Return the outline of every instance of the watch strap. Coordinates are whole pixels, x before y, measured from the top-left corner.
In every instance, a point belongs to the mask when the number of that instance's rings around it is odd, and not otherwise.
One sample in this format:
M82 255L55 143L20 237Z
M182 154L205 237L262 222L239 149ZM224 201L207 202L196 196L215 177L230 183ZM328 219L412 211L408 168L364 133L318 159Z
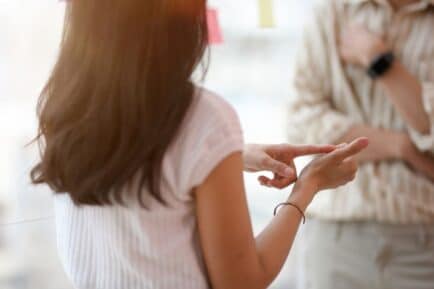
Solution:
M383 53L377 56L371 63L367 71L368 75L373 79L377 78L385 74L391 68L394 61L395 60L395 56L393 52L389 51L390 52Z

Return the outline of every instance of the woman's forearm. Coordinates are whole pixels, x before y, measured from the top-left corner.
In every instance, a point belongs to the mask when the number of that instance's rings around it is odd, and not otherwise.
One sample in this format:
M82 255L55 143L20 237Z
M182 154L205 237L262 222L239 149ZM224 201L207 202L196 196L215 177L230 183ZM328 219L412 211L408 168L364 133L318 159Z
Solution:
M242 161L240 153L234 153L221 162L200 186L195 190L196 202L196 212L201 245L209 276L214 288L237 288L262 289L268 286L283 266L293 242L301 219L301 215L297 208L289 206L283 207L258 237L254 238L250 221L242 176ZM317 191L342 185L354 179L357 169L357 164L353 157L368 145L368 139L360 138L345 146L340 147L329 153L319 156L310 162L301 172L290 196L289 201L297 205L300 210L304 211L313 198Z
M348 145L341 146L332 152L314 159L304 168L299 177L288 200L292 204L285 205L281 209L270 223L255 240L256 247L259 263L262 268L264 287L268 286L278 273L283 265L287 257L297 232L302 214L313 199L316 193L321 190L335 188L346 184L354 179L357 171L357 163L354 157L368 146L369 142L367 138L358 138Z
M295 207L287 205L280 208L277 214L269 224L256 238L256 245L260 263L264 273L264 287L268 286L280 271L286 260L291 248L299 227L302 217L300 213ZM295 204L304 212L311 201L314 194L313 189L307 188L294 188L293 192L287 200Z

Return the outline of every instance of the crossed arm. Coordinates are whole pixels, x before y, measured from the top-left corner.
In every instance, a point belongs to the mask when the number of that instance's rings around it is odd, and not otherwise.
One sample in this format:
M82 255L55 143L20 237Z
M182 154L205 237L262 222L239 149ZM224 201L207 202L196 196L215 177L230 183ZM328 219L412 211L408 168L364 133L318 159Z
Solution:
M397 60L387 74L376 80L393 106L407 124L407 131L397 131L376 128L368 125L359 124L349 116L335 109L329 97L333 93L330 84L331 65L328 60L330 59L330 36L324 29L328 20L326 14L323 9L318 9L304 35L302 47L298 56L295 84L297 96L291 108L291 128L290 137L299 142L320 143L347 142L357 136L368 136L371 142L370 146L359 155L359 160L370 162L393 160L400 160L434 181L434 78L432 83L422 82L413 75ZM389 49L381 38L360 26L352 26L344 29L337 44L342 62L352 64L366 69L374 57ZM316 47L327 47L320 50Z
M422 87L420 82L398 61L396 61L388 72L378 80L386 95L395 108L409 125L420 133L426 135L430 134L431 128L431 124L428 115L424 108L422 96Z
M424 92L421 82L406 69L397 59L387 73L376 80L391 103L406 122L409 128L417 134L433 138L431 129L433 125L424 104ZM361 125L351 127L340 141L347 141L359 135L369 136L371 140L371 146L359 156L362 161L403 160L412 168L422 173L434 181L434 159L432 154L421 152L421 149L415 146L407 132L396 132L389 130L383 130ZM354 64L366 69L375 57L389 50L388 46L383 39L360 26L350 26L344 30L340 43L340 54L343 61ZM427 147L426 152L434 152L434 147Z
M423 91L421 83L416 77L409 72L405 66L401 64L399 60L396 60L388 72L377 80L387 97L409 126L416 130L421 134L430 134L431 128L431 123L423 102ZM344 62L356 65L361 67L367 69L373 59L379 55L390 50L389 45L379 36L358 25L351 25L343 30L340 41L340 54L341 58Z

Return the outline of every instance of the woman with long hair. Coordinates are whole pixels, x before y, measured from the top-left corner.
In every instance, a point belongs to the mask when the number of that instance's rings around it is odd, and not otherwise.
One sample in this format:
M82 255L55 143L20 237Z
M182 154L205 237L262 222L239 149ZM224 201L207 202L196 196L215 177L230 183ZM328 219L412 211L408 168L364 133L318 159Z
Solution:
M48 184L56 194L55 205L59 253L67 274L78 289L162 288L266 288L280 270L288 254L304 210L319 190L342 185L354 177L356 166L353 156L367 145L365 138L343 146L289 147L293 157L310 153L327 153L317 158L303 170L286 202L281 207L276 216L258 237L254 238L248 212L242 173L244 167L250 170L257 159L245 150L243 163L243 140L239 120L234 110L221 97L194 84L191 76L201 62L207 47L206 0L72 0L67 3L64 33L58 60L40 98L38 139L41 149L41 159L31 173L33 184ZM261 180L265 185L277 185L282 178Z

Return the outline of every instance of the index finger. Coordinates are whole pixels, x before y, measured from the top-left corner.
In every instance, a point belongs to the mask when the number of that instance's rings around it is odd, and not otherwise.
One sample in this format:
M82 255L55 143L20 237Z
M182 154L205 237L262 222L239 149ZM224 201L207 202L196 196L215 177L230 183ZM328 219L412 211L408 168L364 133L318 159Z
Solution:
M292 146L294 158L295 157L305 156L307 155L322 154L329 153L335 150L337 146L333 145L300 145L298 146Z
M336 149L331 155L331 157L341 161L360 152L368 146L369 142L368 138L363 137L355 140L351 143L341 148Z

